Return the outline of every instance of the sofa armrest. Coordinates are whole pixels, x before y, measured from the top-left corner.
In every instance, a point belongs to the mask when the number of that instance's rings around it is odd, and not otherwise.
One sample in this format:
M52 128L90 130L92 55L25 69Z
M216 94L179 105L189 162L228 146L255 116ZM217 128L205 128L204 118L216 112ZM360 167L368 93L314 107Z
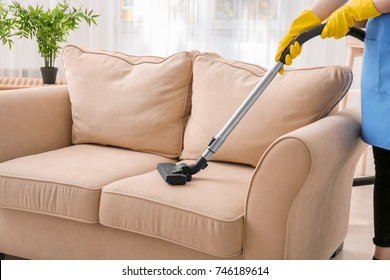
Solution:
M249 187L245 213L244 257L248 259L318 259L329 258L345 238L348 226L351 194L354 171L360 156L366 146L360 139L360 113L356 110L345 110L285 135L273 143L265 153L256 168Z
M72 124L70 103L67 86L51 86L49 87L42 87L12 90L4 91L0 91L0 162L23 156L47 151L71 145L71 128Z

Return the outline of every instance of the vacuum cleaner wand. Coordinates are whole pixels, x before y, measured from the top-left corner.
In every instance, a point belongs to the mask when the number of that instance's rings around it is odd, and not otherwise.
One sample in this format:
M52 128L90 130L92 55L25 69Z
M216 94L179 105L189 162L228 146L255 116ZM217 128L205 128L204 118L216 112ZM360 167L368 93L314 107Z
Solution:
M157 165L157 169L164 180L171 185L184 185L187 181L191 181L193 175L197 173L201 170L207 167L207 162L216 152L222 145L233 130L268 86L283 66L283 62L277 62L275 66L270 70L266 74L260 82L256 86L222 129L216 136L212 138L205 151L194 164L189 165L182 163L178 164L170 163L160 163Z
M173 163L160 163L157 165L157 169L164 180L171 185L183 185L192 180L192 176L207 167L209 159L215 154L225 141L236 126L276 76L285 63L285 59L289 52L290 46L298 41L301 45L312 38L320 35L325 25L321 24L307 31L300 33L290 44L283 53L280 59L265 75L248 96L221 130L216 136L212 138L203 154L199 157L195 163L189 165L184 163L175 164ZM357 28L353 27L348 34L361 40L364 39L365 32Z

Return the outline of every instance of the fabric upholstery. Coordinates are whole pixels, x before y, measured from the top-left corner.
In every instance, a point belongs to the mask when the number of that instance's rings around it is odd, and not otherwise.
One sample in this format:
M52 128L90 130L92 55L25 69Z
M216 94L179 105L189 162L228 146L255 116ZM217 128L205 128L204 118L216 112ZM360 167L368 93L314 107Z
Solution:
M283 134L311 123L325 116L332 110L345 94L351 84L350 69L336 66L334 67L327 67L286 71L285 75L278 75L264 92L213 157L212 160L233 162L247 164L255 166L264 152L271 143ZM233 62L199 53L194 62L192 106L191 117L187 125L184 138L184 148L180 159L196 159L201 155L212 137L218 133L263 76L264 72L263 68L241 62Z
M172 187L163 181L157 171L129 178L115 182L103 188L100 207L100 223L107 226L167 240L171 242L216 256L229 257L241 254L242 250L243 226L243 216L248 184L254 168L246 166L224 163L211 163L208 168L197 174L196 178L185 186L181 187Z
M72 105L73 128L72 139L74 144L91 143L115 146L162 155L173 158L177 157L181 151L184 126L188 118L189 108L190 83L192 76L192 63L191 54L187 52L178 53L166 58L154 57L147 56L143 57L129 56L119 53L82 49L75 46L65 46L62 57Z
M246 226L244 244L244 259L280 259L282 255L286 259L329 259L347 235L353 177L355 168L360 156L366 147L360 138L360 112L355 108L342 111L299 129L293 131L281 137L268 148L255 170L250 184L245 214L245 222Z
M1 231L0 246L1 252L28 259L39 260L133 260L179 260L200 260L219 259L218 257L178 245L171 242L123 230L116 229L98 224L82 223L57 217L10 209L0 208L0 227ZM242 259L242 254L229 258L223 258L223 260L232 259Z
M15 90L0 91L0 162L27 155L49 151L71 145L71 131L72 123L69 96L66 86L51 86L47 87L31 88Z
M351 72L342 67L329 67L286 71L286 75L278 76L234 131L212 162L184 186L171 186L164 182L156 169L156 163L175 162L178 154L189 164L202 153L210 139L220 130L265 72L265 68L237 61L228 61L215 54L178 53L167 58L131 56L119 53L87 50L71 46L65 48L63 57L69 86L22 90L0 96L0 135L0 252L35 259L306 259L328 259L346 235L352 178L359 157L365 146L359 138L359 114L340 113L330 117L329 112L343 96L351 82ZM189 122L184 136L184 128L188 118Z
M160 156L111 147L92 145L77 145L49 152L20 158L0 163L0 207L10 208L46 214L91 223L99 222L98 212L101 190L103 186L117 180L136 175L155 169L156 163L168 160Z

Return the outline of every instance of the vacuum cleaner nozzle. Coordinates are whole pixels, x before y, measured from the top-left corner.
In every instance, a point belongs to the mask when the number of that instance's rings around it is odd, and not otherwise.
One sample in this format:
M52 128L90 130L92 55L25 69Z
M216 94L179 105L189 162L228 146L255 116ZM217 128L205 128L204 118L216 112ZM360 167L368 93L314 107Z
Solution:
M157 169L164 180L168 183L172 185L183 185L187 182L191 181L193 175L197 173L202 169L206 168L208 164L206 158L200 157L194 164L188 165L185 163L181 163L177 164L173 163L161 163L157 164Z
M186 184L187 181L191 181L192 176L190 175L188 171L188 174L185 173L188 168L187 164L181 163L183 164L165 163L159 163L157 166L157 170L158 170L160 174L166 182L172 185L182 185Z

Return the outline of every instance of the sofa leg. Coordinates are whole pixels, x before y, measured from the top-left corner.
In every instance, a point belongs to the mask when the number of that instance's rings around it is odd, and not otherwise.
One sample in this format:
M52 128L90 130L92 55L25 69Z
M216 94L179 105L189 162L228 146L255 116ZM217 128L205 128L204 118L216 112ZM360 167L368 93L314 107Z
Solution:
M334 258L343 250L344 242L341 243L341 244L332 255L331 258L332 259Z

